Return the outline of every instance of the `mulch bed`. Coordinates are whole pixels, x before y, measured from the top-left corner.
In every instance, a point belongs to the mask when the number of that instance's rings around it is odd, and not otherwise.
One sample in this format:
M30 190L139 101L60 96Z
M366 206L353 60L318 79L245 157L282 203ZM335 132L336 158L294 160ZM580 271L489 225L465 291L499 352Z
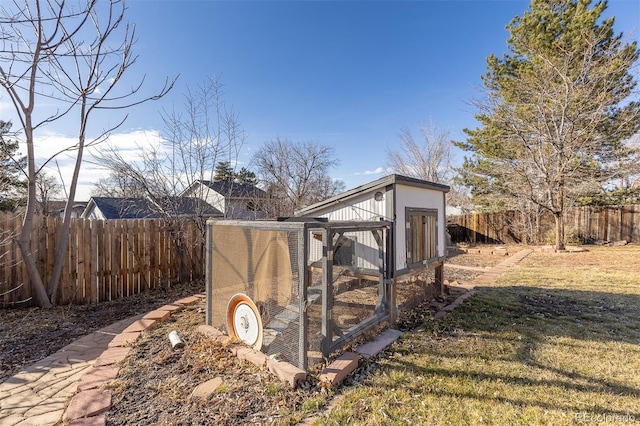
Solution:
M329 393L312 377L296 389L284 383L266 370L234 357L229 348L198 333L195 328L204 323L204 301L170 316L169 320L147 332L137 341L134 348L122 365L117 379L108 385L112 390L112 408L107 414L107 425L149 424L160 425L188 425L297 424L306 409L318 407L304 405L315 397L321 405ZM190 396L197 385L215 378L222 378L222 383L208 399ZM174 330L178 331L186 345L182 348L172 349L167 335Z

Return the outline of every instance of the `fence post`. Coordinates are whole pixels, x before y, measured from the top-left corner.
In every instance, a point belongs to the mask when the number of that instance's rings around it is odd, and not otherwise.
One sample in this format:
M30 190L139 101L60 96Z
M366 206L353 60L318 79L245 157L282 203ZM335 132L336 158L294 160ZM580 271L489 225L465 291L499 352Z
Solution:
M99 259L99 239L98 228L101 221L94 220L90 222L90 238L89 242L90 248L90 275L91 279L90 281L92 296L91 301L95 300L97 304L100 300L100 294L99 279L98 275L99 271L98 265Z
M472 215L473 226L472 233L472 243L474 244L476 243L476 239L478 224L478 214L475 212L473 212Z

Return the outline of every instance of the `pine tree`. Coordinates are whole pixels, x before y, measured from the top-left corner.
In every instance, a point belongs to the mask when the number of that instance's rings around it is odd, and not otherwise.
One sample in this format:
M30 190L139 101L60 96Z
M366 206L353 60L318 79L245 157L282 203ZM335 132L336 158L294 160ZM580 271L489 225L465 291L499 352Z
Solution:
M500 59L492 54L487 59L488 72L482 77L485 88L485 97L475 103L480 112L476 117L481 126L475 129L465 129L468 139L456 144L471 153L460 170L464 183L471 187L475 200L525 200L551 212L556 220L556 250L564 249L564 214L574 198L589 185L599 184L610 176L606 166L614 158L624 155L624 141L640 130L640 103L631 99L636 83L631 70L640 55L636 43L625 43L622 34L614 35L614 17L602 19L607 3L603 1L591 6L591 0L532 0L529 10L509 23L508 53Z
M26 156L19 156L19 142L11 139L14 135L11 131L12 124L9 122L0 121L0 210L12 210L19 201L26 189L26 182L23 171L26 167Z
M255 185L259 182L255 173L249 170L244 167L242 167L239 171L239 172L235 174L235 179L238 183Z
M223 182L233 182L235 177L235 173L230 161L225 161L223 162L218 162L215 169L214 181Z

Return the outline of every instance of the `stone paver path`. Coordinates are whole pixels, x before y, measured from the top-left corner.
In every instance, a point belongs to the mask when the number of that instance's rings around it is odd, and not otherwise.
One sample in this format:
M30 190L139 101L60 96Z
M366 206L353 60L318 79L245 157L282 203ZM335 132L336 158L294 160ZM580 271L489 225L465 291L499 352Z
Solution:
M512 255L503 261L493 267L489 268L472 267L460 265L445 263L445 266L459 269L481 271L485 271L481 275L477 277L470 282L465 283L464 287L471 288L478 286L490 285L501 275L508 269L518 263L532 252L532 249L523 249Z
M77 390L78 382L88 369L92 367L96 360L107 348L112 339L135 321L142 317L142 315L120 321L81 338L63 348L59 351L37 362L0 384L0 426L27 425L39 426L54 425L60 422L67 403Z
M435 314L435 320L443 317L454 310L464 302L468 298L475 294L475 287L492 285L498 277L502 275L508 269L514 266L531 253L534 250L528 249L523 249L488 270L470 282L468 282L461 288L466 292L457 298L451 303L443 308ZM469 267L461 267L460 265L448 264L444 264L447 266L454 267L458 267L462 269L469 269Z

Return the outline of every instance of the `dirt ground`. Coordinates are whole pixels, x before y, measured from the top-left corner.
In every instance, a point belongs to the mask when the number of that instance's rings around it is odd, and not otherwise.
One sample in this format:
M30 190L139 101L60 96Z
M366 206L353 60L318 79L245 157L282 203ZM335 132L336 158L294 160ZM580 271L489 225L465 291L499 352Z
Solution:
M181 284L165 290L157 290L148 294L141 294L125 299L97 304L77 306L61 306L50 309L32 308L0 308L0 382L17 373L23 368L52 354L81 337L120 320L139 314L146 313L167 303L204 291L204 282Z
M204 307L197 305L173 316L168 322L145 334L135 345L113 386L113 408L108 414L108 424L295 424L305 411L313 412L325 403L330 392L312 378L298 389L290 389L265 371L246 363L238 362L228 350L204 339L195 332L195 326L204 323ZM202 282L176 286L169 290L96 305L60 307L48 310L38 309L0 309L0 382L29 365L49 355L78 338L126 317L147 312L164 304L205 290ZM445 279L451 283L468 281L522 248L517 246L498 252L494 246L485 246L450 256L447 263L462 266L466 269L445 266ZM588 252L543 254L527 258L523 262L539 262L560 267L572 266L579 262L595 262L613 268L634 268L638 264L617 264L620 258L618 248L588 247ZM221 376L224 386L207 402L188 399L191 392L201 381ZM409 331L438 308L426 302L404 315L396 327ZM171 349L166 335L176 328L187 342L185 349L176 351ZM342 386L351 386L376 363L364 363ZM636 246L629 246L621 249L637 251L640 261L640 249Z

